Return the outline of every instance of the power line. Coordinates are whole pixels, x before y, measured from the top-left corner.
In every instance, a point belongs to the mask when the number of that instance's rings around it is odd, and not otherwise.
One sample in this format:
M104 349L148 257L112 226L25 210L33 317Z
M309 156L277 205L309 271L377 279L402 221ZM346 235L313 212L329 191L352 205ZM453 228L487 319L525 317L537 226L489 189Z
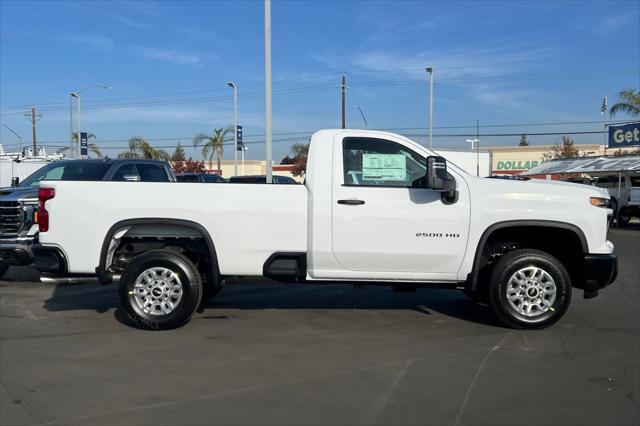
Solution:
M623 70L616 69L608 70L601 70L590 72L581 72L543 75L539 74L525 77L447 78L439 79L437 83L448 82L497 82L543 80L549 79L598 76L605 75L621 75L638 72L637 68ZM121 101L151 99L227 91L227 88L215 88L181 92L111 99L87 100L86 104L99 108L101 103L106 102L108 106L119 106L123 105L142 106L150 105L155 103L116 104L112 102ZM420 71L424 68L405 68L403 69L369 70L355 70L340 72L330 72L278 80L273 82L280 84L298 81L320 78L348 73L385 73L415 71ZM5 115L21 113L24 109L33 105L39 105L41 110L51 110L66 109L66 102L49 102L47 103L34 103L4 107L0 114ZM415 85L425 84L425 80L379 80L375 81L355 81L350 84L353 86L382 86ZM185 103L196 103L217 100L227 100L228 96L210 98L182 99L156 103L162 105ZM497 68L522 65L524 63L510 63L506 64L474 65L474 68ZM467 69L470 67L439 67L444 70ZM239 86L243 88L261 86L263 83L257 83ZM306 85L298 88L282 89L289 90L305 89ZM257 97L263 96L260 91L253 95Z
M146 95L133 97L104 99L96 100L89 100L82 102L85 104L91 104L103 102L123 101L127 100L148 99L166 97L181 96L206 93L215 92L224 92L228 91L228 88L215 88L213 89L206 89L191 91L170 93L166 94L150 95ZM303 76L293 78L276 80L272 83L276 84L281 84L291 82L305 80L343 74L336 72L329 72L331 73L326 73ZM61 106L63 109L67 104L64 102L49 102L47 103L34 103L5 107L4 110L23 109L35 104L39 105L40 107L47 106ZM263 86L263 83L256 83L239 86L239 87L243 88Z

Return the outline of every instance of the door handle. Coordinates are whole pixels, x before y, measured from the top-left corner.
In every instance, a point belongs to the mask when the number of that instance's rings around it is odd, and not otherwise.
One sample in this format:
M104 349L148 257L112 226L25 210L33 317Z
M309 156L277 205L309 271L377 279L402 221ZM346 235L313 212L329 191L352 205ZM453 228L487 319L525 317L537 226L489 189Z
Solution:
M345 199L343 200L338 200L337 202L338 204L347 205L361 205L365 204L365 201L357 199Z

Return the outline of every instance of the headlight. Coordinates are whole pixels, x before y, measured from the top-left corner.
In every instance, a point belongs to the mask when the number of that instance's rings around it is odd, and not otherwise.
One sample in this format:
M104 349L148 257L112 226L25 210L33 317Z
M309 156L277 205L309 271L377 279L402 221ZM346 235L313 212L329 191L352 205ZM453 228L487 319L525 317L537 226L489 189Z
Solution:
M606 198L596 197L590 197L589 200L591 205L594 206L598 207L609 208L609 204L610 200Z

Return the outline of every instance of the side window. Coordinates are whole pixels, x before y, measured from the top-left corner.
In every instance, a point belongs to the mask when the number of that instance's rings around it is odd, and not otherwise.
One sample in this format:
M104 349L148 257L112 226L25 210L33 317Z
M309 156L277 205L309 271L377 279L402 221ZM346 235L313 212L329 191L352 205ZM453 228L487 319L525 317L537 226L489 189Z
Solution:
M422 179L424 179L426 171L426 159L409 149L397 143L382 139L368 138L346 138L343 142L343 161L344 185L375 186L411 187L419 187Z
M183 175L181 176L176 176L178 182L197 183L198 181L198 179L196 175Z
M169 180L167 174L163 165L153 164L138 164L137 167L140 177L141 181L146 182L168 182Z
M218 176L214 175L204 175L203 178L204 183L216 183L220 182Z
M62 177L64 170L64 166L60 166L62 167L57 167L52 169L48 171L44 177L40 180L60 180Z
M114 174L111 180L114 181L125 181L125 176L138 176L136 169L134 164L127 164L120 166Z

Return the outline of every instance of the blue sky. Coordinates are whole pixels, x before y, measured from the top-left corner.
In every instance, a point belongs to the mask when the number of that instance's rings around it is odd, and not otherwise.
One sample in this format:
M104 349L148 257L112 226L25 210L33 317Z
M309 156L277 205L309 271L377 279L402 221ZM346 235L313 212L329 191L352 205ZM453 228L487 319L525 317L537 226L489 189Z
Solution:
M428 118L428 85L424 66L435 68L434 111L434 147L467 148L464 135L475 132L476 119L480 121L480 138L484 146L516 145L519 136L489 136L501 133L572 132L602 130L600 104L605 94L613 104L616 92L625 87L640 88L640 2L504 2L276 2L272 3L274 101L274 159L280 160L294 142L305 141L313 130L340 126L340 76L346 71L349 86L347 100L348 127L364 127L355 105L362 107L371 128L396 129L424 143ZM239 85L239 113L249 148L247 158L264 158L264 91L264 2L43 1L0 1L0 121L31 142L31 129L22 112L33 104L43 113L38 123L38 140L49 147L65 145L69 134L68 93L95 84L114 85L114 90L90 89L82 94L82 129L97 134L96 144L112 156L125 147L127 139L137 134L170 151L178 140L189 147L194 136L232 123L231 92L225 83L231 79ZM0 142L13 149L16 139L4 126L0 132ZM561 136L530 136L531 144L555 143ZM601 142L602 135L574 135L576 142ZM592 124L520 125L529 123L588 122ZM231 159L234 151L228 148L224 158Z

